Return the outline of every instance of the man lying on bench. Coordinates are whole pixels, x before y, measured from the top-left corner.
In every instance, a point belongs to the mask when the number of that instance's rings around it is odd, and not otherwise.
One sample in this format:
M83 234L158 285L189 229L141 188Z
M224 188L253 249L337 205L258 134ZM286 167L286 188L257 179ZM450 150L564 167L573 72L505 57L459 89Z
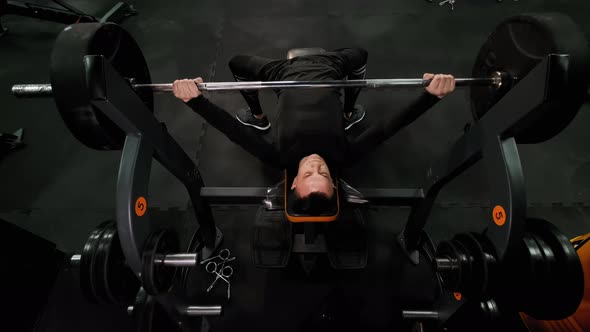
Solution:
M449 75L424 73L423 78L433 80L424 93L398 113L386 109L382 121L362 130L347 131L364 118L365 113L361 106L355 104L361 88L346 88L342 104L339 88L303 89L277 89L278 105L273 145L251 129L266 130L270 128L270 124L260 105L257 90L240 91L250 108L238 111L234 117L202 96L194 82L203 82L201 78L176 80L173 85L174 95L183 101L210 124L223 133L231 140L267 164L282 170L291 170L296 174L290 187L294 192L299 210L318 215L332 203L335 187L333 176L342 166L349 165L412 122L455 88L454 76ZM236 56L230 60L229 66L237 81L283 81L365 79L367 51L360 48L346 48L324 53L294 57L290 59L276 60L255 56Z

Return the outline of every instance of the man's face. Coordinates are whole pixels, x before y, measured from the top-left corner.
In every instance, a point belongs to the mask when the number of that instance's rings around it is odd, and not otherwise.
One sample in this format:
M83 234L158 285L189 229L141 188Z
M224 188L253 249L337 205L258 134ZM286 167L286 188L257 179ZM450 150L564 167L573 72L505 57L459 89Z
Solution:
M302 159L299 164L298 173L293 182L291 189L294 189L298 196L304 198L314 192L319 192L324 193L331 198L334 193L334 186L329 169L323 158L316 154L313 154Z

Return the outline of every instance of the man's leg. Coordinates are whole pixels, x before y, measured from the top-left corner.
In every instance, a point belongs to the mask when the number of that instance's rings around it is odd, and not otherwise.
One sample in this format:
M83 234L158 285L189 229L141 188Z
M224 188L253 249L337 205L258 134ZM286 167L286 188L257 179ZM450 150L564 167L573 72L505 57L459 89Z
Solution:
M273 60L256 56L236 55L229 62L229 67L234 77L237 82L246 81L256 81L260 80L260 73L262 68L267 64L273 61ZM258 90L239 90L254 115L262 115L263 113L259 101L258 94Z
M332 51L338 54L343 59L344 65L343 71L345 75L350 80L365 79L366 75L368 52L361 48L345 48ZM354 109L355 104L362 88L345 88L344 111L346 114L350 114Z
M350 80L365 79L366 73L368 53L367 51L361 48L344 48L332 51L331 53L337 55L342 62L341 68L343 78L346 77ZM364 118L365 112L362 105L356 105L356 102L362 88L345 88L343 109L345 120L345 130L349 129Z
M238 55L232 58L229 63L229 67L237 82L244 81L267 81L267 72L264 68L272 65L276 60L255 56ZM236 118L243 124L249 126L262 130L270 129L270 124L267 119L261 108L258 95L258 90L239 90L249 107L249 110L242 110L236 114Z

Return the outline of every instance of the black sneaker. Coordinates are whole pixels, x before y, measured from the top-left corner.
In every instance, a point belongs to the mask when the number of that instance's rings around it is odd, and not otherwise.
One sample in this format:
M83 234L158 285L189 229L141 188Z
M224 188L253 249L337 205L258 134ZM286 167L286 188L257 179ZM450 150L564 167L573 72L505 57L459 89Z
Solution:
M266 116L261 119L257 119L251 111L250 109L241 109L235 115L237 120L244 125L253 127L260 130L265 130L269 129L271 125Z
M345 130L346 130L350 129L353 125L359 122L364 118L365 114L365 112L363 107L364 106L356 104L351 114L350 118L345 118Z

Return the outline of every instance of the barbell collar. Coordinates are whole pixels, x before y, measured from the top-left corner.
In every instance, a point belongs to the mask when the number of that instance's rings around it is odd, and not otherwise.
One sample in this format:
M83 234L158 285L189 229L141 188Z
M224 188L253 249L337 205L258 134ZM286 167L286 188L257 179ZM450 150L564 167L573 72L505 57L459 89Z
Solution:
M71 256L70 261L70 265L76 267L80 265L81 257L81 255L79 254L75 254Z
M441 258L436 258L436 271L439 272L453 271L459 269L460 267L460 263L458 259L453 259L445 257Z
M177 267L191 267L197 265L197 254L178 253L180 254L172 254L162 255L156 258L154 262L157 264L168 266Z
M318 81L263 81L241 82L221 82L197 83L197 87L202 91L224 91L247 90L280 89L296 89L339 88L364 88L379 89L396 88L427 87L431 82L431 80L419 79L369 79L367 80L340 80ZM17 97L45 97L52 96L52 88L50 84L19 84L12 87L12 93ZM455 86L490 85L498 87L502 84L502 75L498 74L487 78L455 78ZM131 83L131 87L136 90L150 89L155 93L171 92L174 86L170 83L162 84L135 84Z
M184 314L187 316L217 316L221 315L222 310L222 306L218 305L219 306L187 306L184 310Z

